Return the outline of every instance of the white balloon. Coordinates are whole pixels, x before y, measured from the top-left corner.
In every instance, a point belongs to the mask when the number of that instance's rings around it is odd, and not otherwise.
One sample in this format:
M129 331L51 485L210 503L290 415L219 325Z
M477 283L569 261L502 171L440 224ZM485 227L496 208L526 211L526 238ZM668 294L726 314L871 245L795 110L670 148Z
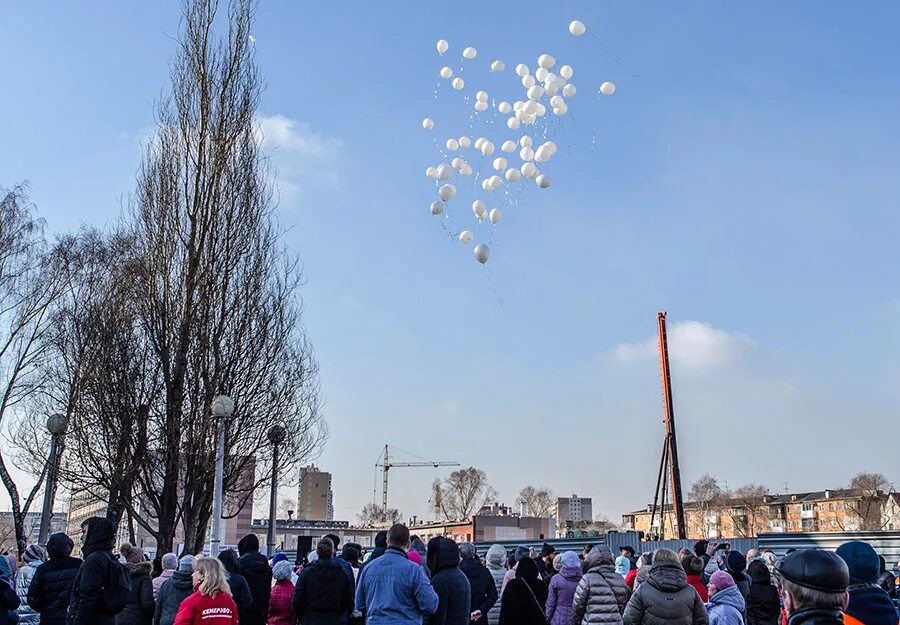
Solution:
M463 52L463 57L468 60L474 59L477 55L477 50L473 47L466 47Z
M509 129L514 130L519 128L520 124L519 120L515 117L510 117L507 122L507 125Z
M503 182L502 178L496 175L492 175L488 180L492 190L493 190L501 186Z
M562 102L562 105L558 107L553 107L553 112L558 116L563 116L567 114L568 108L566 104Z
M528 89L534 86L536 81L534 76L528 74L522 77L522 83L525 88Z
M527 162L521 167L521 172L525 177L533 179L538 175L538 167L531 162Z
M514 117L520 122L524 119L526 115L524 111L524 107L515 112L515 113Z
M549 150L546 149L545 146L540 146L535 152L534 157L534 161L538 163L544 163L550 160L551 156L552 156Z
M544 89L541 87L536 85L529 88L527 92L528 98L533 101L538 100L544 95Z
M573 76L574 72L573 68L569 65L564 65L559 69L560 76L566 80L570 80Z
M600 93L606 96L610 96L614 94L616 90L616 85L613 83L608 81L601 84L600 89Z
M568 98L571 98L575 96L577 92L576 86L570 83L563 87L563 95Z
M486 215L487 211L485 202L482 200L475 200L472 205L473 212L478 220L480 221L484 219Z
M446 141L446 147L448 151L455 151L459 149L459 144L458 140L454 138L451 138Z
M538 108L538 103L534 100L530 100L522 107L521 112L525 115L536 115Z
M537 115L533 114L532 115L528 115L523 119L522 123L526 125L534 125L536 122L536 116Z
M545 91L548 96L553 96L557 94L559 89L557 83L553 82L546 85L545 87Z
M543 68L549 69L553 67L556 63L555 59L552 55L548 54L541 54L538 59L538 65Z
M550 151L551 155L555 154L557 151L557 146L554 141L548 140L542 145L547 147Z
M437 171L435 167L428 167L426 170L426 176L431 179L435 179L437 176Z
M484 142L481 147L481 152L483 156L487 156L491 155L494 151L495 147L493 143L489 141Z
M460 157L456 157L451 161L451 166L455 169L460 171L463 167L465 163L464 159Z
M474 146L476 150L480 150L482 146L487 140L487 139L483 137L480 137L475 141Z
M464 176L468 176L472 175L473 171L471 166L467 163L466 162L460 170L460 174Z
M524 148L533 146L533 138L528 135L523 135L519 141L519 145Z
M537 80L542 82L546 80L549 72L548 68L543 67L539 67L535 72L535 77Z
M523 77L529 74L529 68L524 64L518 64L516 67L516 74L521 77Z
M515 182L519 180L521 176L521 174L519 170L515 168L508 168L505 173L506 180L509 182Z
M579 20L575 20L570 23L569 28L570 33L575 36L582 36L586 31L586 27L584 23Z
M536 182L539 188L545 189L550 187L551 183L550 177L545 174L542 174L536 177Z
M488 192L492 191L490 180L487 178L482 180L482 186L483 190Z
M422 122L422 127L427 130L429 130L433 129L434 125L434 121L430 118L425 118Z
M437 215L441 214L444 208L444 203L440 201L435 201L431 203L430 210L433 215Z
M483 91L478 91L476 94L476 100L479 101L486 101L488 100L488 96L487 92Z
M489 213L489 218L492 224L495 225L501 221L503 215L501 210L497 208L493 208Z
M474 236L472 232L467 230L463 230L465 231L460 232L458 236L459 241L464 244L468 244L473 240Z
M479 112L483 112L487 111L488 107L488 102L484 101L476 101L475 106L474 104L474 109Z
M510 140L506 140L501 146L501 150L506 153L511 153L515 151L516 147L516 143Z
M447 52L449 48L449 44L447 40L442 39L437 42L436 47L438 52L442 55Z
M438 194L441 200L445 202L452 198L456 193L456 187L452 184L446 184L439 188Z
M518 111L522 109L525 103L522 101L516 101L513 105L513 109L514 111Z
M506 159L502 157L499 157L493 160L493 166L497 171L502 172L506 170L508 164Z
M496 72L503 72L505 69L505 63L500 60L495 60L490 67L491 71Z
M548 71L543 81L546 87L552 84L555 84L560 81L564 82L560 77L553 73Z
M466 136L462 136L458 139L460 147L465 148L469 148L472 144L470 137Z
M537 110L535 114L539 117L543 117L544 116L546 112L546 108L542 103L538 102L537 105Z
M449 67L446 66L441 69L440 74L443 79L448 79L452 77L453 75L453 70Z
M519 153L521 160L526 161L532 161L535 155L534 150L530 147L522 147Z
M513 109L510 103L506 101L501 101L498 106L498 111L502 114L509 114Z
M563 97L559 95L551 96L550 103L551 107L557 108L565 104Z
M465 83L463 79L461 77L457 77L455 78L454 78L451 84L452 84L453 89L457 90L461 90L465 87Z
M480 263L485 264L489 260L490 254L490 249L487 245L483 244L478 244L473 251L475 259Z
M445 163L441 163L437 168L436 173L439 180L445 181L451 178L453 173L451 167Z

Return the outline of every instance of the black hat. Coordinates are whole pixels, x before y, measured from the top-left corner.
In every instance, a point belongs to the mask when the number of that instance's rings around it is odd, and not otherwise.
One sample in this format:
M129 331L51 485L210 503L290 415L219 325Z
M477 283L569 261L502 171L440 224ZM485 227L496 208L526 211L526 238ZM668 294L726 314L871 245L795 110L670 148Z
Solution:
M633 547L629 546L622 546L621 548L620 546L620 551L627 551L630 555L631 558L635 555L635 551Z
M555 548L549 544L545 542L542 547L541 552L541 557L547 557L556 552Z
M783 578L799 586L828 593L836 593L846 591L849 585L850 579L848 567L844 560L833 552L820 549L801 549L788 555L776 565L776 569Z

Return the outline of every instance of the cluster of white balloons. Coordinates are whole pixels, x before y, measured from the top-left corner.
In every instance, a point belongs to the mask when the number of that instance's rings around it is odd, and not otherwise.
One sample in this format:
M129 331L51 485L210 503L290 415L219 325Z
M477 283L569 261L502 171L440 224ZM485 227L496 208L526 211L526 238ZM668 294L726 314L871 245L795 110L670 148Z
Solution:
M481 177L481 187L485 193L492 194L507 185L518 184L520 188L532 180L540 190L551 187L551 177L541 170L557 153L557 144L549 139L536 145L534 137L542 130L546 139L547 120L567 115L571 100L579 91L572 81L575 71L569 64L557 65L557 59L549 53L543 53L537 58L534 70L522 62L514 67L525 93L517 101L493 100L486 90L477 90L473 100L466 99L478 115L492 110L505 117L505 128L518 136L498 142L503 155L497 155L490 162L495 173ZM427 177L435 181L439 200L433 201L430 208L432 215L441 215L450 200L457 195L457 187L449 181L455 176L481 176L481 164L472 165L460 151L474 149L473 158L482 160L494 155L497 146L487 137L452 136L436 143L446 149L446 161L426 169ZM479 223L487 219L495 227L504 215L499 207L489 208L487 200L475 199L472 204L473 215ZM461 91L466 87L465 79L448 66L443 66L439 73L442 80L447 81L454 90ZM483 264L490 258L490 248L480 242L473 250L477 261ZM581 37L587 30L583 22L574 19L567 27L572 36ZM460 243L468 245L475 240L475 233L467 229L460 232L457 237ZM602 82L598 92L605 96L613 95L617 87L611 82ZM462 51L463 61L473 61L478 55L476 48L469 46ZM491 73L502 73L507 69L504 61L497 59L490 63ZM435 46L441 57L449 51L450 43L441 38ZM435 124L430 117L421 121L424 129L434 132ZM535 132L523 131L523 127L535 127Z

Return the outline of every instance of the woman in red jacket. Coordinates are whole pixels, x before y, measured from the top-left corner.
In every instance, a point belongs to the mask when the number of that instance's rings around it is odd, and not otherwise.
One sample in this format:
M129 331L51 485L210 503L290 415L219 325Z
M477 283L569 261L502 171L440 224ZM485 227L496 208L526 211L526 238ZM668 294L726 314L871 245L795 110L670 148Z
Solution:
M273 571L273 576L276 581L272 591L269 607L267 625L296 625L298 619L292 606L292 598L295 587L291 580L292 568L289 561L283 560L275 564Z
M201 557L194 562L192 577L195 592L182 602L175 619L174 625L239 625L238 611L231 595L224 566L218 559Z

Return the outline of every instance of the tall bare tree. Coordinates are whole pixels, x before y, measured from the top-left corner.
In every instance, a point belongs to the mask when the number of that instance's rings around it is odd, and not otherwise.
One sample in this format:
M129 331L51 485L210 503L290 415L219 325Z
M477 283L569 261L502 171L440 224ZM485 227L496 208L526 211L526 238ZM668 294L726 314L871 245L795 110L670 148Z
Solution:
M432 487L432 505L435 512L443 516L445 520L458 520L469 519L485 505L490 500L496 498L496 492L488 483L486 473L482 470L472 467L454 471L444 481L436 480Z
M838 514L838 522L843 530L852 530L867 531L884 529L887 519L882 513L882 509L888 494L893 488L886 476L880 473L861 472L852 477L848 485L848 491L847 515L844 520Z
M721 504L724 492L715 478L708 474L704 474L693 483L688 493L688 499L697 509L696 531L700 534L708 537L717 528L713 516Z
M768 506L765 502L765 497L769 492L765 486L749 483L735 489L728 497L729 501L727 512L731 518L737 537L754 537L766 527L768 516Z
M546 487L536 488L530 485L521 489L516 500L516 505L525 504L530 516L539 517L554 517L556 512L557 501L551 490Z
M386 512L382 507L375 503L370 502L365 505L357 516L359 523L365 527L398 523L402 521L403 516L399 510L392 508L388 508Z

